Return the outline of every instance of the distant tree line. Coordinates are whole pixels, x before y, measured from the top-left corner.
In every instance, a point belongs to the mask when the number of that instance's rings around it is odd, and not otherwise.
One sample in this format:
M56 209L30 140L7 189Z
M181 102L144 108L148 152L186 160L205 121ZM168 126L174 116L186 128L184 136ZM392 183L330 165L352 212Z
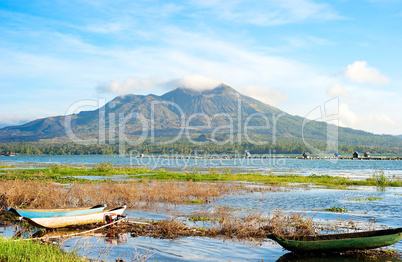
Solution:
M185 140L180 140L172 144L161 145L151 143L150 141L146 141L138 145L125 145L123 153L121 147L117 144L106 144L82 145L71 143L47 143L43 142L5 143L0 143L0 154L11 152L15 154L26 155L113 155L121 153L132 154L206 154L242 154L247 150L252 154L300 154L311 151L303 142L301 139L293 138L280 138L274 143L270 143L259 145L245 142L243 143L228 143L221 145L210 143L203 145L199 145L191 143ZM340 143L337 148L339 153L348 155L355 151L362 152L369 152L372 154L400 154L400 147L386 147ZM326 141L308 141L311 146L324 151L326 148Z

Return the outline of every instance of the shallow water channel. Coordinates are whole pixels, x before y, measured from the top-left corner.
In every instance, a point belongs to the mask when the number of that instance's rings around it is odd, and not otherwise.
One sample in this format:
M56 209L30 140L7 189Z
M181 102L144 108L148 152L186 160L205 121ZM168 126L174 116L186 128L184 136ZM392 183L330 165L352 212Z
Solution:
M363 226L375 218L375 226L379 229L383 227L402 227L402 210L402 188L390 188L380 189L372 187L362 187L343 190L327 189L319 187L305 187L301 188L293 188L285 191L243 194L223 197L207 205L163 205L156 211L126 210L125 214L132 220L140 221L159 220L170 218L180 219L189 226L209 227L211 222L190 222L187 217L200 210L211 210L218 205L232 208L242 213L261 211L265 215L276 209L297 212L303 212L314 217L314 221L353 220ZM127 261L149 257L147 261L275 261L281 258L283 262L289 260L288 251L284 251L279 245L269 240L258 242L237 241L232 239L197 237L185 237L173 240L144 237L135 237L128 234L107 236L95 233L91 235L71 238L66 240L62 243L62 248L67 251L76 250L78 254L93 259L104 259L108 261L114 261L118 258L122 258ZM345 258L328 257L326 258L304 258L297 261L344 261ZM14 226L0 227L0 232L10 238L16 229L15 225ZM348 213L338 213L328 212L323 209L336 206L348 208ZM373 201L352 201L351 198L365 198L368 197L381 197L381 199ZM402 243L397 243L393 248L402 251ZM347 261L358 261L349 257Z

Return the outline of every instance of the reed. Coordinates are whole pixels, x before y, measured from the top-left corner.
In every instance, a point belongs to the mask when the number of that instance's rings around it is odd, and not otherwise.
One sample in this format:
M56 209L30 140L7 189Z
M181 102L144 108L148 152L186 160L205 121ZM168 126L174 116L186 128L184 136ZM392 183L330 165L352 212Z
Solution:
M238 184L218 183L174 182L175 181L148 181L136 183L110 183L84 184L74 183L67 185L63 185L51 182L37 181L13 180L0 180L0 193L5 193L7 200L8 206L27 208L64 208L89 206L104 203L110 206L126 205L132 208L147 208L160 203L183 204L203 204L208 203L215 199L228 194L237 193L251 192L264 190L263 188L246 187ZM275 190L268 187L265 190Z
M169 219L156 222L152 222L146 225L130 224L117 229L119 233L130 233L133 237L140 236L146 236L160 238L170 238L172 239L187 236L222 237L234 240L245 240L250 242L259 243L265 239L268 233L276 233L274 234L290 237L297 237L314 234L316 225L311 218L306 215L298 213L285 213L280 211L276 211L271 215L265 215L260 211L256 211L242 215L237 212L233 212L228 209L224 209L215 207L212 213L205 210L201 217L196 216L190 217L190 220L197 221L201 220L204 225L203 227L189 227L183 222L177 219ZM112 229L105 229L108 233Z

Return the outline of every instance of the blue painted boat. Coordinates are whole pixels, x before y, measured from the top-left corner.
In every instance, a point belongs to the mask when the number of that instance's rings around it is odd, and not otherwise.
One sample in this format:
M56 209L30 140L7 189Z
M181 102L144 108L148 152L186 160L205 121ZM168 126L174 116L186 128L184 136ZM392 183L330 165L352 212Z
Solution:
M70 216L54 217L49 217L33 218L23 217L19 220L25 221L34 226L42 228L60 228L75 225L82 225L86 224L106 222L106 216L117 216L122 214L126 208L126 206L123 206L111 209L93 213L77 215Z
M106 204L102 205L98 205L91 207L78 208L64 209L20 209L8 207L8 211L12 212L21 217L36 218L58 217L71 216L87 214L103 211L107 205Z

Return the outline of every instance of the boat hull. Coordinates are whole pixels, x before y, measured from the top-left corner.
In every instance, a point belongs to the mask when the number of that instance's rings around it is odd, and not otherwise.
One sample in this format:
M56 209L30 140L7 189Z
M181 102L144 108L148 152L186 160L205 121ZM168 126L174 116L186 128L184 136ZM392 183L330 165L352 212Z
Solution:
M124 211L127 206L123 206L105 211L87 214L71 216L56 217L36 218L23 217L21 220L26 221L32 225L43 228L60 228L75 225L81 225L101 222L105 222L105 215L115 214L120 216Z
M338 234L344 236L344 238L337 239L319 240L301 241L303 240L290 240L282 238L272 234L267 235L267 237L275 241L287 250L299 253L307 253L330 252L335 252L351 250L361 250L378 248L394 244L398 242L402 239L402 229L396 229L392 230L383 230L368 232L364 232L370 236L366 236L358 237L360 233L352 233L349 238L347 234ZM328 236L330 239L331 235Z
M72 216L77 215L92 213L103 211L107 205L103 205L99 205L91 207L78 208L64 209L24 209L8 208L8 211L12 212L22 217L36 218L40 218L53 217Z

